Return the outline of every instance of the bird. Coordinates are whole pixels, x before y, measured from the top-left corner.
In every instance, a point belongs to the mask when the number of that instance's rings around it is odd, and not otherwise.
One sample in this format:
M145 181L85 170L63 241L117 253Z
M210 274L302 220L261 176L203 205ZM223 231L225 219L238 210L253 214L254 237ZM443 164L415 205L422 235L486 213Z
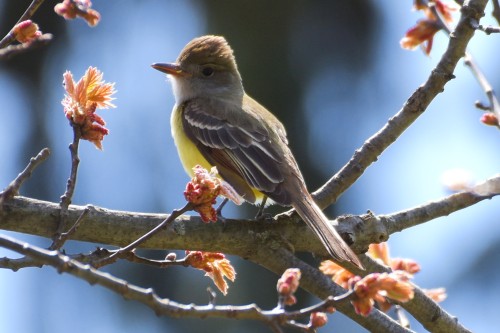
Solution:
M223 36L206 35L192 39L183 49L174 63L155 63L150 66L166 74L171 81L175 102L170 118L172 135L185 171L192 176L192 168L196 165L200 165L208 170L215 165L223 180L231 185L242 198L251 204L262 204L266 201L284 206L292 206L322 243L331 257L338 262L349 262L362 269L362 264L357 256L335 230L329 220L315 202L308 190L296 160L289 147L285 127L274 115L245 92L232 48Z

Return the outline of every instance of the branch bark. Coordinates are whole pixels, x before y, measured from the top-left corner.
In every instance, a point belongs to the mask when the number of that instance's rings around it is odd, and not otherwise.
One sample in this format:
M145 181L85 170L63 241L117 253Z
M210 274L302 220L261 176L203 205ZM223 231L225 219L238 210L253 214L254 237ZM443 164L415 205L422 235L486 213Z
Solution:
M319 256L327 256L326 252L305 224L297 222L297 218L280 215L278 224L264 220L259 221L227 219L226 223L206 224L199 217L183 215L177 218L170 226L142 244L141 248L158 249L186 249L208 251L218 251L247 258L259 247L264 246L289 248L299 252L310 252ZM341 216L333 223L340 234L353 240L352 246L356 253L364 253L369 244L387 240L391 234L454 212L491 198L500 194L500 176L496 176L467 191L460 192L426 204L393 214L377 216L371 213L360 216ZM110 210L89 205L85 206L69 205L66 229L70 228L75 221L80 220L78 229L71 235L70 239L121 247L129 244L160 224L167 216L163 214L151 214ZM60 206L55 203L18 196L5 201L0 212L0 229L14 231L51 238L58 228Z

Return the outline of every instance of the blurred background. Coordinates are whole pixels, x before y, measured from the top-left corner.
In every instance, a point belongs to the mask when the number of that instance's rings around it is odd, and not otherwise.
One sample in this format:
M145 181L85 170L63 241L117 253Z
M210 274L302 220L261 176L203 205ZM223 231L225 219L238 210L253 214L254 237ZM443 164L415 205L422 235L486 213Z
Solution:
M53 154L21 189L22 195L57 202L64 191L70 165L68 145L73 136L60 103L64 95L61 75L69 69L78 80L90 65L103 70L105 81L116 82L116 109L99 111L110 130L101 152L88 142L81 142L78 184L73 202L80 205L91 204L112 209L165 213L184 205L183 190L188 178L181 167L170 135L169 116L174 102L170 86L163 75L149 67L151 63L174 61L185 44L193 38L205 34L225 35L234 50L247 92L276 114L287 127L290 143L311 191L317 188L347 162L357 148L399 110L411 93L426 79L447 45L447 36L438 33L430 58L418 50L411 52L400 49L399 40L422 14L411 11L412 1L196 1L94 1L94 8L102 14L101 22L93 29L81 20L67 21L53 13L54 2L46 2L33 18L44 32L54 33L54 40L46 47L0 63L0 189L5 187L43 147L49 147ZM473 106L474 100L487 100L468 70L460 63L455 77L421 117L340 199L328 214L360 214L370 210L381 215L405 209L448 195L441 181L447 170L464 169L477 182L500 172L500 132L478 122L481 115ZM103 287L93 286L47 267L24 269L16 273L0 269L0 332L257 332L270 331L262 323L230 320L160 318L138 302L127 302ZM500 241L499 202L498 198L392 236L389 242L392 256L415 258L423 269L414 279L423 288L446 287L449 296L442 306L474 332L500 326L497 301L500 285L492 278L499 275ZM119 264L107 269L114 274L144 287L153 287L161 296L185 303L207 303L206 287L213 283L197 270L178 268L160 270L129 264ZM231 257L239 275L226 297L219 295L217 304L246 304L254 302L268 310L276 305L275 284L278 277L257 265ZM500 83L497 36L478 33L469 48L497 91ZM0 2L0 36L4 36L27 8L30 0ZM337 312L321 332L365 332L362 328ZM255 215L255 207L228 207L225 216L247 217ZM92 251L96 245L68 241L65 247L69 253ZM49 240L12 233L8 234L41 246L49 246ZM318 301L302 291L298 295L301 307ZM16 255L0 248L0 257ZM424 329L413 321L412 328L421 333Z

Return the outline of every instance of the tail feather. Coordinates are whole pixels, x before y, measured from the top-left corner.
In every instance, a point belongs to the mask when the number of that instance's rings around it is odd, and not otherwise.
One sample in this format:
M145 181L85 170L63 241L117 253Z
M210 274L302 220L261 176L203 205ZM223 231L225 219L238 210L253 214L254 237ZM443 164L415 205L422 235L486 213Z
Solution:
M330 222L319 207L315 203L311 196L308 200L297 200L291 204L306 223L315 233L333 258L339 261L347 261L352 263L363 270L361 262L357 256L344 241L330 223Z

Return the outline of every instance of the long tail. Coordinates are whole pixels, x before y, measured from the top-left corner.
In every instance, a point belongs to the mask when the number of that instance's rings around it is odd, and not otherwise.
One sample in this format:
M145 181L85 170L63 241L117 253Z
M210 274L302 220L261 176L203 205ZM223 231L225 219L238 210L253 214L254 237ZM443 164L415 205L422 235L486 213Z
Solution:
M330 223L328 219L321 210L315 203L312 197L308 193L304 195L310 198L302 198L291 204L306 223L315 233L333 258L339 261L348 261L362 269L364 269L359 259L356 255L344 241Z

